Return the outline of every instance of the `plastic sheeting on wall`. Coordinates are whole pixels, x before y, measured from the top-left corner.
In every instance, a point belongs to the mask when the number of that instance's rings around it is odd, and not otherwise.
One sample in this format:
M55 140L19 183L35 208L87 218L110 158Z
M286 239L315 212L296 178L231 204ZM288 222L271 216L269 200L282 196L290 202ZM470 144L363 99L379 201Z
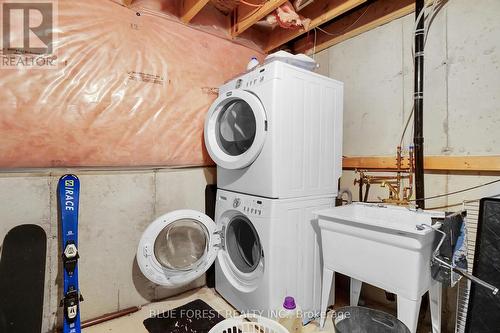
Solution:
M27 167L78 166L150 166L207 165L212 163L205 151L203 140L203 124L206 111L216 96L212 89L243 71L250 57L258 54L253 50L154 15L140 14L110 1L89 0L85 1L60 1L58 7L58 34L55 44L58 68L54 69L12 69L0 68L0 168Z

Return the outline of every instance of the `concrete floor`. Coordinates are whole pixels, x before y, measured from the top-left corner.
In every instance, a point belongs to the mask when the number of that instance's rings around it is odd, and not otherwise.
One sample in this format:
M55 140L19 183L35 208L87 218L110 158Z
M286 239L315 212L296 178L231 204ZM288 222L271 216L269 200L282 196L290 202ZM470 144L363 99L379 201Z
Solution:
M153 315L161 313L176 308L196 299L200 299L204 301L220 313L227 318L239 315L225 300L216 293L214 289L204 287L202 288L193 290L163 301L148 304L143 306L140 311L131 314L123 317L83 329L83 333L102 333L106 332L127 333L148 333L143 324L143 321ZM331 318L332 311L330 312L324 329L320 330L317 323L314 322L304 327L303 333L328 332L335 332ZM335 308L346 306L347 294L341 293L337 297L337 303ZM422 325L419 329L419 333L426 333L430 331L428 325ZM365 304L370 307L378 307L371 304Z
M142 307L140 311L131 314L123 317L83 329L83 333L102 333L106 332L127 333L148 333L142 322L153 314L162 313L185 304L196 299L201 299L211 306L220 313L227 318L238 315L236 311L212 289L204 287L168 299L168 300L148 304ZM307 333L320 332L317 324L313 323L306 326L302 333ZM334 332L332 320L328 320L324 330L321 332Z

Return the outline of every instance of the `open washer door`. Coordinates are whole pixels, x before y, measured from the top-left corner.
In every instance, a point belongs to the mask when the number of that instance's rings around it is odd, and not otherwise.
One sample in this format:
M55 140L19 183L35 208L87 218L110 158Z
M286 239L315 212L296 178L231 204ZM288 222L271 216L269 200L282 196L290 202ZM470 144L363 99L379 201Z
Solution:
M151 281L163 286L174 287L185 285L203 275L218 257L220 266L224 274L233 287L243 292L251 292L255 290L264 273L264 258L262 246L257 232L250 220L238 211L230 210L222 215L218 224L204 214L193 210L177 210L161 216L150 224L141 237L136 254L138 265L143 274Z
M217 229L215 222L205 214L192 210L177 210L161 216L148 226L140 240L137 252L137 262L142 273L151 281L163 286L174 287L184 285L200 277L214 262L221 244L221 231Z
M249 92L241 90L233 90L223 94L216 99L210 108L206 116L204 132L205 143L208 153L217 165L227 169L241 169L251 164L257 157L260 153L264 143L267 129L267 122L264 108L260 100L253 94Z

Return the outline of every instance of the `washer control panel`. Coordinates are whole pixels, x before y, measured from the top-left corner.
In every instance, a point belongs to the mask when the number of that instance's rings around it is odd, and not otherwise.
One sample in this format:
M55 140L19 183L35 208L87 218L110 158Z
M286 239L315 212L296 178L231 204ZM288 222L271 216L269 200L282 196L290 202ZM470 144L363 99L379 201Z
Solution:
M265 213L264 206L262 200L256 199L252 199L250 200L246 200L243 205L241 210L246 214L248 215L261 216Z
M261 199L253 197L241 196L241 197L236 195L229 197L225 195L218 195L218 201L227 202L223 207L227 207L224 209L231 209L229 208L235 209L242 212L248 216L263 216L267 211L265 208L265 203Z
M241 204L241 199L239 198L235 198L233 201L233 208L238 208Z

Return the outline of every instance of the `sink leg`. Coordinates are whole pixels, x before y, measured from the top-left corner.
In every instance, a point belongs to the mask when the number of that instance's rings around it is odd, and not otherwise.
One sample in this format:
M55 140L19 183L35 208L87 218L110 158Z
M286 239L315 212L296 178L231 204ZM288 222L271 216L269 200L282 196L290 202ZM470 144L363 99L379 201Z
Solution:
M320 327L323 328L326 320L327 310L329 303L330 299L330 295L332 295L333 302L335 302L335 286L332 293L332 284L334 284L334 278L335 272L325 267L324 266L323 272L322 287L321 310L320 323Z
M406 325L409 329L411 333L416 333L417 326L419 313L421 302L421 297L417 300L410 300L398 295L397 300L397 311L398 319Z
M442 284L438 282L432 284L429 290L430 306L431 313L432 329L432 333L441 333L441 322L442 300Z
M350 280L350 306L357 306L359 301L361 288L362 286L362 281L352 278Z

